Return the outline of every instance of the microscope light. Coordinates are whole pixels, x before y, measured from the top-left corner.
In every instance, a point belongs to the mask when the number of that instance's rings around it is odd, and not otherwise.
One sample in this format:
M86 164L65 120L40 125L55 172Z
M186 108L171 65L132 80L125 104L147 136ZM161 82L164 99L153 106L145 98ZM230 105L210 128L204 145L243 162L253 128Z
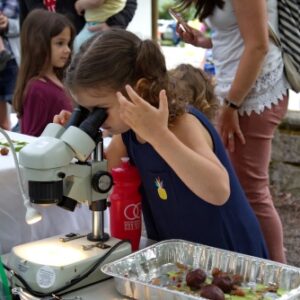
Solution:
M42 218L41 214L40 214L34 209L30 207L28 209L27 207L26 218L25 216L26 220L26 223L30 225L34 224L42 220Z
M25 219L27 224L31 225L40 221L41 219L42 221L42 216L35 208L31 206L29 200L26 198L25 197L24 205L26 209L26 214Z
M16 167L18 182L19 187L21 191L22 198L24 202L24 205L26 209L26 215L25 219L27 224L33 224L41 220L42 219L42 215L34 208L30 205L30 201L27 196L24 188L20 170L18 160L14 146L11 139L7 133L4 129L0 127L0 133L2 133L7 140L11 148L14 161Z
M87 259L91 253L86 251L83 251L80 244L75 244L70 245L67 243L63 243L59 241L59 237L55 239L51 238L45 240L37 241L32 243L20 245L14 248L14 250L18 256L25 260L35 264L62 267L83 261Z

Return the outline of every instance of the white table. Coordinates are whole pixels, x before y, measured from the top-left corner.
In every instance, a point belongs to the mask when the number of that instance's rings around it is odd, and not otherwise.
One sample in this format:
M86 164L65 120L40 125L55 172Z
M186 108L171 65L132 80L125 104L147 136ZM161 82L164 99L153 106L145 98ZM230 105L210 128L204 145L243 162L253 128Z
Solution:
M56 235L65 234L72 232L91 232L92 215L87 206L77 207L74 212L67 211L55 205L48 207L37 207L43 216L42 221L32 225L28 225L25 221L25 209L18 184L16 170L11 152L6 156L0 156L0 255L9 252L13 246L40 239ZM8 132L11 138L15 140L30 142L36 138L16 133ZM4 136L0 133L0 141L4 140Z
M65 234L71 232L90 232L91 228L91 213L87 207L83 206L75 210L75 212L69 212L56 206L46 207L48 208L37 207L43 216L43 220L33 225L27 225L25 221L25 209L18 185L16 170L11 152L6 156L0 156L0 255L7 253L1 257L5 263L12 247L16 245L56 235ZM109 279L100 283L89 286L68 294L62 298L71 299L77 295L83 300L93 300L97 299L106 300L124 300L128 298L121 295L116 291L113 279ZM8 132L11 138L20 141L32 142L34 137ZM140 248L150 245L154 242L142 236ZM27 294L24 299L29 300L39 299ZM106 219L105 227L108 228L109 220ZM0 140L4 139L0 132ZM107 139L105 146L110 142ZM106 210L106 217L108 215Z

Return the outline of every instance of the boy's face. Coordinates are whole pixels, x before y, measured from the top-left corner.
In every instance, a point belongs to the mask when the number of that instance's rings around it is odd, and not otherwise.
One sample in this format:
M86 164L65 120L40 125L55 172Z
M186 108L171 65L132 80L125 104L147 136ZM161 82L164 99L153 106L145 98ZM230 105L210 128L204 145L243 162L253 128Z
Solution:
M68 61L71 53L69 46L71 38L71 31L69 27L66 27L59 35L55 36L51 39L51 62L53 67L60 68L64 67Z
M77 103L82 106L88 109L99 108L105 108L107 112L108 116L104 123L102 124L101 128L107 130L111 134L120 134L125 132L129 130L129 127L121 120L120 115L120 107L118 99L115 92L110 89L100 88L102 89L90 88L78 88L72 93Z

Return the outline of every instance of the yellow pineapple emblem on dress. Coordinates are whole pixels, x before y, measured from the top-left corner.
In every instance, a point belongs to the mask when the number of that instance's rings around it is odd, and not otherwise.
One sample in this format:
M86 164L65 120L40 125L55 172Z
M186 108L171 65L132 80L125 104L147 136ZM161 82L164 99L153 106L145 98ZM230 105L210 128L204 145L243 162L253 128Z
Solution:
M163 200L167 200L167 193L163 186L163 181L161 181L159 177L155 180L155 186L156 184L158 194L161 199Z

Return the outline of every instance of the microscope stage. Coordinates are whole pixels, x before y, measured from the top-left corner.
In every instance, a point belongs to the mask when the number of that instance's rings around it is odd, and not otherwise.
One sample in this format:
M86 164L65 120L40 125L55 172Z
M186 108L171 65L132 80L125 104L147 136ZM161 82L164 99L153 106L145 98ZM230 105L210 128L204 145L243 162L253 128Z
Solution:
M17 273L22 276L33 290L44 293L48 293L56 290L70 283L73 279L81 276L88 270L120 240L111 237L111 238L103 244L108 247L104 249L97 247L98 242L94 242L87 240L86 236L65 242L61 241L61 235L21 245L14 247L9 257L9 267ZM86 278L68 290L100 281L108 277L108 276L102 273L100 269L103 264L110 262L123 257L131 253L131 245L128 243L124 243L119 246ZM89 250L82 249L87 247Z

